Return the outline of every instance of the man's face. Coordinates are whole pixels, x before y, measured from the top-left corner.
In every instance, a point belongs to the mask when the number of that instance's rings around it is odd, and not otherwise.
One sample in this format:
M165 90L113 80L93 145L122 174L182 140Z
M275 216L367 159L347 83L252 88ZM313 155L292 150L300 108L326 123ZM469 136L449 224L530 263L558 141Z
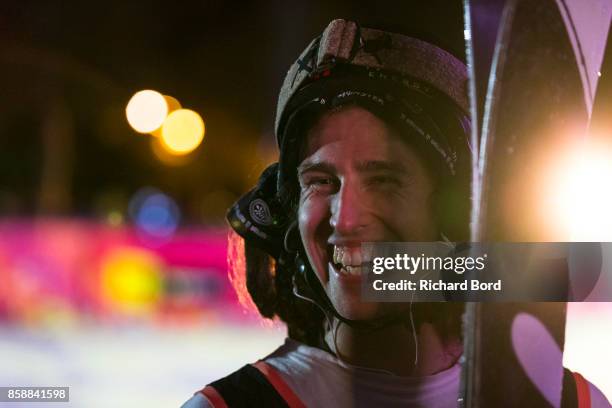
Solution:
M368 319L384 314L381 304L361 302L360 298L361 282L361 243L379 241L436 241L437 231L432 213L431 196L434 186L425 166L414 150L372 113L359 107L349 107L324 116L308 133L304 157L298 168L298 175L301 189L298 213L299 230L310 263L337 311L347 319Z

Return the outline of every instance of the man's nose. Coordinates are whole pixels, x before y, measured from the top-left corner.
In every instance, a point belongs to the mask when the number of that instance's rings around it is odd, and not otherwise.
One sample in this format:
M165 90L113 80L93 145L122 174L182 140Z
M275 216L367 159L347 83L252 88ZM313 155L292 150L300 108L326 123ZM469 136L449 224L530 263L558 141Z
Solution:
M366 215L364 197L361 197L360 190L354 183L344 183L332 199L330 223L336 233L349 236L357 234L362 228L366 226Z

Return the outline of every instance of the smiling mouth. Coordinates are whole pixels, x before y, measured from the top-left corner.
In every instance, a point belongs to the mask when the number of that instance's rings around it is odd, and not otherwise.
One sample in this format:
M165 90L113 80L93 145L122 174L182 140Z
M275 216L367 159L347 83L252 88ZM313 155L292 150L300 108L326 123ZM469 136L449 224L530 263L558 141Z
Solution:
M332 260L332 264L337 272L342 275L360 276L365 265L365 261L361 246L350 246L328 245L328 257Z

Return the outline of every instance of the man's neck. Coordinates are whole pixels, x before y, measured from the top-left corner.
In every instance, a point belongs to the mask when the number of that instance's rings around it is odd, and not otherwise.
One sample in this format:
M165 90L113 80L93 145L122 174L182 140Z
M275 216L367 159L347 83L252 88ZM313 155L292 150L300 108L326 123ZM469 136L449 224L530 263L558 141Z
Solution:
M401 324L397 324L372 331L355 329L346 324L334 322L334 329L327 331L325 340L332 351L345 362L352 365L388 371L401 376L422 376L431 375L449 368L455 364L462 352L461 343L457 340L444 342L430 323L424 323L418 328L416 345L412 329Z

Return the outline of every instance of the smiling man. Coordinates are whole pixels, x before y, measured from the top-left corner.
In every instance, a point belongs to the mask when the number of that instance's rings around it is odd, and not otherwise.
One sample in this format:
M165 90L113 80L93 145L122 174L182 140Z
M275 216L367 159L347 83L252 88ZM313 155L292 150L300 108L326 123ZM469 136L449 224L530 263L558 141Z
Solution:
M469 126L466 66L449 53L429 43L401 35L361 27L352 21L335 20L309 45L287 73L279 98L276 119L276 134L280 150L279 161L264 171L257 186L230 208L228 220L245 247L247 289L263 317L282 319L288 325L288 340L272 354L204 387L183 407L377 407L392 406L457 407L462 347L460 329L461 303L375 303L362 301L360 293L364 255L361 249L362 242L388 242L467 241L468 235L470 150L468 144Z
M203 388L184 407L231 406L457 406L459 372L458 359L461 355L460 326L461 305L441 304L437 305L363 302L361 296L362 242L463 240L467 238L469 173L467 78L465 65L444 50L418 39L367 28L350 21L335 20L309 45L289 71L280 94L276 118L276 133L280 150L279 162L266 169L257 187L236 203L227 216L233 229L244 239L249 293L264 317L278 316L287 323L289 337L284 345L267 357Z
M440 236L433 209L435 185L432 173L418 153L396 130L365 108L356 99L325 112L306 135L302 161L298 168L298 177L300 188L298 211L298 227L307 259L337 314L344 319L336 319L326 333L326 344L333 353L351 365L385 370L398 375L432 375L452 367L460 356L461 348L458 336L443 339L432 324L422 321L418 331L404 324L410 315L409 305L393 303L369 303L361 300L362 263L365 258L361 246L362 242L437 241ZM397 319L364 329L363 324L386 321L390 316ZM420 352L413 336L419 336ZM455 401L454 394L447 400ZM430 308L441 308L429 304Z
M338 313L348 319L363 320L377 317L384 312L376 310L382 305L360 302L362 261L361 242L436 241L438 237L433 211L432 198L434 187L433 178L423 161L402 137L374 114L356 104L342 106L324 114L306 136L306 145L302 162L298 167L300 194L298 213L300 236L310 264L316 273L328 296Z

